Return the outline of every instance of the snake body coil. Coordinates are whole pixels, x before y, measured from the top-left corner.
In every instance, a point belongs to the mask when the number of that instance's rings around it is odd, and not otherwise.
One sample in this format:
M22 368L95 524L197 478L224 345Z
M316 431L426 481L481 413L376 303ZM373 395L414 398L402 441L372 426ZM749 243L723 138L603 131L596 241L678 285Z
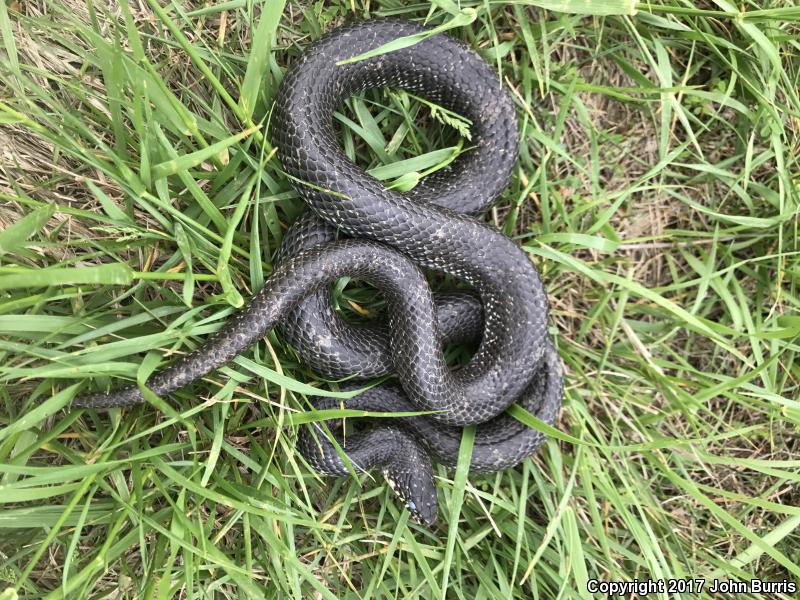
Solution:
M224 364L277 325L311 367L330 378L354 375L365 378L396 372L402 386L380 386L347 401L345 407L377 411L438 411L424 416L399 418L339 441L351 463L359 469L380 468L416 518L432 523L437 515L431 460L453 466L456 460L462 425L478 424L471 468L480 471L496 471L518 463L541 443L542 434L501 413L514 401L547 423L553 423L561 402L562 380L557 355L546 331L547 301L536 270L527 255L505 236L471 216L485 208L507 184L517 153L518 131L514 107L495 74L475 52L447 36L435 35L409 47L356 62L340 63L398 38L427 32L414 24L395 20L373 20L337 30L312 44L282 80L271 131L284 168L311 210L288 232L274 273L250 303L203 346L153 377L147 384L156 394L166 395ZM449 169L426 178L408 194L389 190L350 161L340 146L331 115L349 97L365 89L386 86L404 89L469 118L474 148L458 157ZM331 309L330 284L341 275L368 281L383 293L387 305L388 325L367 327L348 324ZM349 468L320 423L302 432L297 446L315 469L326 474L347 474ZM446 272L470 283L480 301L465 293L433 296L420 267ZM105 407L142 402L140 390L131 387L76 399L74 406ZM451 371L444 360L443 343L481 337L476 353L465 367ZM339 401L318 397L313 404L318 409L339 407Z

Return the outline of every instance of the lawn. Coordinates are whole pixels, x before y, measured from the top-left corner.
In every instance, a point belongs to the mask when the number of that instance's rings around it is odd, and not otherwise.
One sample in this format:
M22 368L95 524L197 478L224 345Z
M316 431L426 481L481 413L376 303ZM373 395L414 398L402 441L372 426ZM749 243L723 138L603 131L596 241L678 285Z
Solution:
M706 580L700 593L657 593L647 597L722 597L708 592L714 580L800 582L800 217L800 11L791 0L766 2L664 0L631 8L626 0L407 2L388 0L173 2L166 0L16 0L0 3L0 599L46 598L591 598L590 581ZM337 389L308 370L274 332L227 367L175 395L137 407L101 412L64 409L78 390L104 389L122 378L143 382L158 366L199 345L269 277L280 237L304 208L269 144L268 119L283 71L310 42L339 23L388 15L423 21L469 43L498 71L516 101L523 141L512 181L486 218L519 242L541 271L552 307L551 329L566 371L565 399L555 436L519 467L487 477L437 470L441 518L432 529L413 523L380 475L328 480L317 477L293 449L309 388ZM336 114L344 148L357 163L406 186L467 146L467 124L404 92L381 89L352 99ZM368 286L342 281L335 293L340 311L353 318L370 318L383 303ZM791 598L793 594L745 592L736 598Z

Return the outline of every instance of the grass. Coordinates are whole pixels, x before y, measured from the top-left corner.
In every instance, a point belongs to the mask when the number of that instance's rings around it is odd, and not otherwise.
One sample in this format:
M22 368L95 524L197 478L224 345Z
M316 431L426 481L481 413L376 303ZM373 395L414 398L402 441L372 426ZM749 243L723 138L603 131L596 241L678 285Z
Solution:
M587 581L706 578L705 599L711 579L800 581L800 481L798 164L800 11L792 2L665 1L640 5L637 15L597 16L551 12L520 2L407 3L387 1L173 3L55 0L0 3L0 572L0 598L31 597L588 598ZM274 333L226 368L163 402L107 413L62 410L79 388L100 388L119 378L142 381L160 364L197 346L267 279L282 233L303 209L265 135L272 100L284 69L317 35L343 21L391 14L423 20L465 40L500 71L518 103L523 143L514 179L488 218L519 241L539 266L552 302L552 327L567 374L566 398L556 437L518 468L484 478L439 470L440 522L430 531L411 522L380 478L319 480L293 451L293 441L311 389L334 389L308 371ZM465 147L462 124L399 91L354 98L337 116L346 152L389 184L406 187ZM369 289L350 284L336 288L340 309L353 316L381 305ZM623 2L592 4L597 12L626 12ZM792 594L744 593L737 598L790 598Z

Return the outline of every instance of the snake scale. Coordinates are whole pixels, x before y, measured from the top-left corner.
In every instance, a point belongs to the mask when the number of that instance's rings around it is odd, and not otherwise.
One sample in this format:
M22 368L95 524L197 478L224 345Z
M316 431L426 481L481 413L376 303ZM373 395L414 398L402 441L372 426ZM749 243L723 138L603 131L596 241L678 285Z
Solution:
M548 304L538 273L528 256L510 239L476 218L506 187L516 158L519 135L514 105L495 73L471 48L443 34L431 35L420 25L393 19L375 19L337 29L312 43L283 77L269 131L286 173L310 209L287 231L274 273L251 301L202 346L153 376L146 385L156 394L165 396L225 364L276 326L312 369L329 378L352 376L363 379L394 373L398 383L383 384L345 401L344 407L372 411L436 411L423 415L380 420L374 427L343 437L335 422L317 423L301 430L297 447L315 470L328 475L348 475L348 463L359 470L380 469L416 520L431 524L438 514L432 462L455 466L463 426L477 424L470 470L494 472L518 464L542 443L544 436L504 412L514 402L551 425L562 403L562 375L558 357L547 331ZM376 87L400 88L470 119L473 148L405 194L388 188L346 158L333 123L333 112L351 95ZM387 320L379 325L350 324L332 309L330 284L344 276L368 282L384 294ZM105 408L143 402L140 390L134 386L78 397L74 407ZM432 294L422 268L448 273L470 284L475 293ZM479 342L475 354L462 369L448 368L443 345L468 340ZM424 38L412 45L355 62L340 62L407 35ZM341 407L342 401L318 396L310 401L317 410Z

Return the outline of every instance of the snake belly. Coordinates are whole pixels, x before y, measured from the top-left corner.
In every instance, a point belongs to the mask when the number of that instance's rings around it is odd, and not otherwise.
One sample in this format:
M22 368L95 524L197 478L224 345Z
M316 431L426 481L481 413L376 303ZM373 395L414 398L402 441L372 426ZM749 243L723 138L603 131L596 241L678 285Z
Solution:
M329 475L349 474L348 464L363 470L379 468L416 519L432 524L437 513L432 461L454 466L462 426L478 424L471 468L489 473L515 465L535 450L544 437L503 412L515 402L548 424L553 423L561 403L562 377L557 355L547 332L548 301L533 263L513 241L474 217L505 188L517 156L518 128L513 104L494 73L475 51L445 35L432 35L409 47L356 62L341 62L404 36L427 34L423 27L395 19L375 19L338 29L310 45L282 79L270 131L285 171L310 210L288 231L275 271L251 302L203 345L156 374L146 383L157 395L167 395L225 364L277 325L310 367L328 377L397 375L400 385L379 386L346 401L344 407L383 411L436 411L424 416L399 418L343 439L332 422L315 424L301 432L297 446L312 468ZM457 158L450 168L426 178L408 194L388 189L349 160L339 145L332 112L353 94L375 87L399 87L470 119L473 149ZM387 324L367 327L348 324L332 310L329 286L342 276L363 280L378 288L386 300ZM131 387L76 398L73 407L103 408L143 402L139 388ZM432 294L421 267L448 273L470 284L475 294ZM479 338L477 350L466 366L451 371L442 350L445 343ZM311 400L317 409L342 406L325 397Z

